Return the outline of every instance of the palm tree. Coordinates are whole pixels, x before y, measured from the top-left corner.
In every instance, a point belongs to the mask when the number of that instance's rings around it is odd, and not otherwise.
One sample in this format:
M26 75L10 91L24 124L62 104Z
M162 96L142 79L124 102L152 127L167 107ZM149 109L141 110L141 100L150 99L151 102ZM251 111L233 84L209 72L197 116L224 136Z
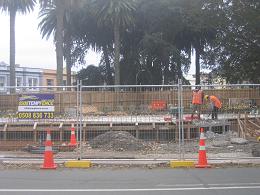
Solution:
M112 58L113 54L113 28L108 25L98 25L98 20L92 8L88 2L85 6L78 10L77 14L72 17L75 21L73 23L73 35L76 40L74 46L75 46L74 50L74 54L79 53L82 57L82 53L85 53L91 48L98 52L102 52L102 57L100 63L105 74L105 82L109 85L113 85L113 78L112 74L113 70L113 67L111 67L110 59ZM78 58L80 56L72 56ZM77 52L80 50L82 52Z
M68 1L69 0L40 0L41 8L41 10L48 9L52 6L54 6L57 8L56 11L56 22L55 41L56 53L57 73L56 78L58 87L63 85L63 41L64 37L63 36L64 27L64 23L63 19L66 5Z
M58 87L63 85L63 58L65 57L66 62L67 66L66 68L67 72L67 85L71 85L71 66L72 68L71 59L71 37L70 33L71 25L69 21L71 17L65 17L70 15L71 9L73 7L79 7L81 0L40 0L41 6L40 16L44 19L39 23L39 27L41 31L42 36L48 39L51 34L54 33L54 38L56 49L57 74L56 78Z
M124 30L124 28L131 26L133 26L134 22L134 12L136 9L136 1L134 0L92 0L93 5L95 11L98 18L98 23L101 25L111 25L113 26L114 36L114 56L115 78L115 85L119 85L120 83L120 40L121 42L120 35L120 31Z
M180 6L183 10L182 23L182 28L176 37L176 41L178 48L186 52L190 56L193 48L195 51L195 68L196 82L195 80L196 85L200 85L200 59L206 45L211 43L215 39L216 35L216 27L212 19L213 14L204 8L206 4L204 0L199 0L194 4L193 0L183 0L180 2Z
M25 14L33 10L36 0L0 0L0 10L2 11L6 11L9 13L10 17L10 85L11 87L15 87L16 85L15 65L15 23L16 13L19 12L23 14ZM12 88L11 91L11 93L15 93L15 88Z

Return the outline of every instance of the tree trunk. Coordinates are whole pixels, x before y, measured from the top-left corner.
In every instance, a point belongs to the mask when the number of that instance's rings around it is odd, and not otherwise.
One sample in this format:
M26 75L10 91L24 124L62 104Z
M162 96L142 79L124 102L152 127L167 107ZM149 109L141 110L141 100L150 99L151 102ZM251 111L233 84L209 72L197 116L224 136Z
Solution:
M56 3L57 10L57 14L56 18L57 20L56 37L56 51L57 69L57 76L56 74L57 84L58 86L62 86L63 84L63 32L64 34L63 29L64 29L63 22L64 10L65 12L64 2L61 0L57 0Z
M116 20L114 26L114 33L115 55L114 59L115 73L115 85L120 85L120 63L119 65L120 61L119 62L120 58L120 35L119 22L120 21Z
M15 63L15 26L16 10L11 9L10 12L10 86L12 87L10 91L11 93L15 93L16 89L14 88L16 85L16 80Z
M162 84L164 85L169 83L169 64L170 60L169 57L168 52L164 51L163 53L162 60L162 68L163 66L162 73L163 77L162 78Z
M71 67L72 67L71 63L72 65L71 57L70 53L66 58L66 70L67 76L66 74L67 79L66 77L67 82L67 86L71 86L72 82L71 84ZM71 91L71 88L68 88L68 91Z
M72 40L70 34L70 32L67 32L64 37L64 39L65 45L64 43L65 48L64 55L65 55L66 63L66 74L67 86L71 86L72 85L71 80L71 73L72 63L71 54L72 44ZM71 88L67 88L68 91L71 91Z
M181 64L181 50L179 49L177 61L177 79L175 79L175 82L178 83L178 79L182 79L182 71L181 67L182 69Z
M103 46L103 51L106 67L106 80L108 85L112 85L113 83L112 73L111 70L109 57L108 53L108 49L107 46Z
M200 49L199 48L195 48L196 50L196 64L195 62L196 66L196 79L195 83L196 85L200 85Z

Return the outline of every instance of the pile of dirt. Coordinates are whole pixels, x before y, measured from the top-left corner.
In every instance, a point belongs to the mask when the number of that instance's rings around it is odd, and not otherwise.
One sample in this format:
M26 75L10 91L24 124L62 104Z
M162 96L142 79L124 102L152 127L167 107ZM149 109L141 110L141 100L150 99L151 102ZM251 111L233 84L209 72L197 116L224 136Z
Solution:
M94 138L94 139L90 141L90 146L93 148L98 148L103 150L118 151L139 151L144 150L148 148L148 146L145 142L138 139L128 132L124 131L109 131Z
M137 152L141 154L150 154L154 153L159 154L173 154L179 152L179 144L178 140L171 142L163 142L159 143L154 141L149 141L149 142L137 139L133 135L128 132L124 131L110 131L105 133L98 136L89 142L90 148L94 149L98 149L102 151L121 152L119 151L133 152ZM234 143L230 141L237 137L237 133L230 131L220 134L208 131L204 134L207 137L206 144L207 151L212 154L228 153L243 152L250 154L253 143L246 141L244 144ZM199 148L199 139L194 140L186 141L185 140L185 144L180 148L186 153L197 153Z

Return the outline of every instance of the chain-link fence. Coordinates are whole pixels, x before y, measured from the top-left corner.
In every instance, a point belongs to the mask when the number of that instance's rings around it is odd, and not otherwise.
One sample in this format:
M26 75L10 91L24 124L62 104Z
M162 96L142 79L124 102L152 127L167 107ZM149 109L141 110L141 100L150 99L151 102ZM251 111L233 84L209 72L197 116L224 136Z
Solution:
M43 155L47 129L51 131L51 137L56 158L146 158L159 159L182 158L196 158L198 151L199 128L204 127L208 139L206 143L209 157L227 157L252 156L251 148L259 134L260 123L259 119L260 93L260 85L210 85L196 86L186 85L156 86L82 86L79 81L76 86L64 87L24 87L16 88L16 93L9 94L10 88L6 87L0 96L0 106L1 110L0 125L0 152L4 155L11 155L19 157L38 157ZM201 105L194 104L193 99L197 87L201 89ZM221 101L221 108L214 111L212 95ZM237 138L247 138L245 140ZM75 131L75 139L73 137Z

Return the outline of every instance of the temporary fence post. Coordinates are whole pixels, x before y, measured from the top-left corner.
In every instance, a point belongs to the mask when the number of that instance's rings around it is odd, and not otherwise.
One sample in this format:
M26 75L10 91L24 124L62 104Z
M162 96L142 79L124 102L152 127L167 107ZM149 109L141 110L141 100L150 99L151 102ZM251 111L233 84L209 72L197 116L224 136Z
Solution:
M80 144L80 161L82 158L82 122L83 118L81 117L83 117L82 108L82 81L81 79L79 84L80 90L80 140L79 138Z
M179 160L181 160L181 109L180 105L181 107L180 96L180 86L181 82L180 84L180 79L178 79L178 118L175 119L178 120L178 133L179 137L178 135L179 141L178 139L179 143Z
M185 137L184 132L183 117L184 108L183 103L183 91L182 80L180 79L179 78L180 82L180 106L181 106L180 110L181 112L180 116L181 122L181 130L182 144L182 148L181 146L182 150L181 150L182 152L182 160L184 160L184 135Z
M77 138L78 141L79 139L79 80L77 80L76 96L76 105L77 103L76 108L76 121L77 119L76 124ZM77 143L77 151L79 151L79 146ZM79 155L78 158L80 158Z

